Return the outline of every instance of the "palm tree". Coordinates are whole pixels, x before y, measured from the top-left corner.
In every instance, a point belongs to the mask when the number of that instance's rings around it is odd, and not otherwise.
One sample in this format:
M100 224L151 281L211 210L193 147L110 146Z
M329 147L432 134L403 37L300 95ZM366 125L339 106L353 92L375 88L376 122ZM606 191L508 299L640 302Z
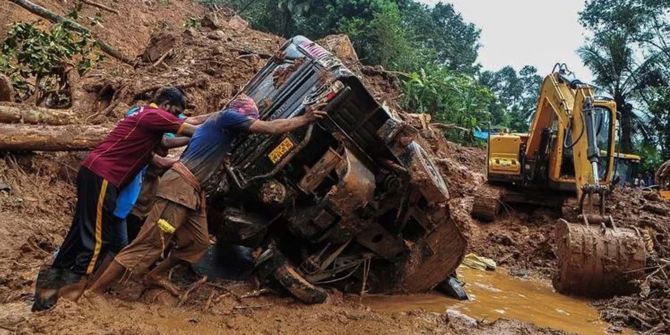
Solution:
M649 85L649 79L657 74L656 66L658 59L657 54L648 55L640 64L636 63L632 37L624 31L611 31L609 32L601 32L586 45L580 48L578 52L586 66L590 68L595 77L595 83L606 91L616 102L618 112L620 113L621 137L620 142L623 152L632 152L632 135L635 130L639 130L644 137L646 133L645 125L641 118L634 113L633 102L635 98L644 98L644 91Z

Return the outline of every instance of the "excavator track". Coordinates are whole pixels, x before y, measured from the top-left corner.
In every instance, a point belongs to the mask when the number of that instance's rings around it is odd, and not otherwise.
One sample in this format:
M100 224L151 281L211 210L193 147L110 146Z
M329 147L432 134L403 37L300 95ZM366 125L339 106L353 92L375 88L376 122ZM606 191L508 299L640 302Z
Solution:
M505 191L503 188L487 184L485 184L478 188L475 195L471 214L473 218L486 222L490 222L494 221L501 208L502 198Z

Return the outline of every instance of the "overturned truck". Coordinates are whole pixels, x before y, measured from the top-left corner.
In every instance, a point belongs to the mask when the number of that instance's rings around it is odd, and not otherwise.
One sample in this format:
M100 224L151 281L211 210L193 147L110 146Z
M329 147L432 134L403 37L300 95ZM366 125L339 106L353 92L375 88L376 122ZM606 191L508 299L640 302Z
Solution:
M334 56L316 43L300 36L287 40L281 49L241 91L257 101L262 120L289 118L302 114L306 105L325 102L328 117L308 127L283 135L252 135L236 139L221 176L209 191L208 200L210 232L216 234L218 243L248 246L256 250L254 272L260 279L280 284L304 303L320 303L326 298L324 284L352 292L417 292L430 290L453 274L463 257L467 242L450 216L448 205L449 194L445 182L426 151L415 140L416 130L398 119L376 101L357 77Z

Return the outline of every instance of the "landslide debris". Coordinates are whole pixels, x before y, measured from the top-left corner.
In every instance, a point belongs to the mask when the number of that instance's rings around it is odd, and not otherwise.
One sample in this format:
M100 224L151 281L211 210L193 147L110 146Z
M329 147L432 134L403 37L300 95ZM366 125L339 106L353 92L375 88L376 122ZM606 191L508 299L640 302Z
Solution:
M222 15L213 24L203 24L201 29L183 29L172 23L152 36L142 53L135 68L106 63L79 80L75 108L81 123L112 123L119 119L131 105L148 100L158 87L169 84L183 88L188 95L192 113L197 115L212 112L224 106L264 64L284 42L283 38L253 30L242 24L225 24L234 17ZM449 186L451 215L468 238L470 251L494 259L499 264L510 268L513 274L522 276L537 273L549 276L555 267L553 227L559 215L549 210L530 208L506 208L501 218L494 223L484 224L470 218L474 190L485 182L485 149L461 146L447 141L439 130L402 110L396 101L401 95L398 78L381 68L361 65L354 53L342 58L349 68L362 76L365 84L375 97L394 109L399 117L420 130L420 141L433 157ZM0 159L0 215L5 218L0 226L0 235L6 243L0 250L0 303L16 304L29 296L36 269L58 246L67 230L75 197L73 183L80 157L56 154L30 154L26 155L9 155ZM667 215L670 207L651 192L628 188L616 190L610 200L610 212L619 226L636 227L648 235L654 250L640 294L600 301L597 305L604 319L612 323L654 333L670 333L670 280L670 234ZM365 311L348 312L350 306L337 303L317 312L310 329L316 330L319 322L327 322L334 333L355 329L361 319L370 321L371 332L389 330L379 325L385 322L404 333L415 326L427 327L427 333L444 331L444 320L408 321L411 317L389 318ZM180 310L179 316L189 320L185 325L202 323L208 326L222 326L234 330L251 325L260 318L282 319L279 323L300 323L303 316L313 312L284 313L272 308L266 311L249 308L220 325L221 316L200 319L192 313ZM98 314L73 304L65 304L52 315L28 322L32 331L60 332L56 318L101 318ZM116 332L143 333L148 329L130 325L138 321L137 310L154 316L153 322L159 323L165 310L148 312L141 305L133 304L110 322ZM121 35L129 35L128 51L140 50L138 37L119 27L109 41ZM194 295L194 304L207 304L211 291ZM117 1L115 6L132 12L131 2ZM288 301L269 300L258 304L290 305ZM100 329L96 321L80 328L87 331ZM329 322L334 320L349 325L340 331ZM221 304L236 305L235 298L221 299ZM148 12L155 11L157 4L145 2ZM463 333L465 328L450 326L455 333ZM480 325L482 334L495 328ZM341 42L323 44L340 48ZM266 322L251 329L264 329ZM531 328L521 330L527 333L539 330ZM285 326L289 332L299 329ZM223 289L216 297L227 293Z
M596 306L600 309L602 318L616 325L626 326L652 334L665 334L670 333L670 214L670 202L664 200L654 191L644 190L637 188L618 188L611 197L609 210L618 226L634 228L640 231L649 249L653 250L648 258L646 275L640 284L640 292L633 295L617 297L596 302Z

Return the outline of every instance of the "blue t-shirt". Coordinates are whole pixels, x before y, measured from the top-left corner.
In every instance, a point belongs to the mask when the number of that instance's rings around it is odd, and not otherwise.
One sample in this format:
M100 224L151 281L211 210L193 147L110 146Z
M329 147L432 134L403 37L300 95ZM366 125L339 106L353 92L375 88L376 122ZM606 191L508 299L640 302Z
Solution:
M231 145L234 138L237 133L247 131L251 124L253 119L238 112L236 109L228 108L212 115L196 130L191 139L188 146L179 160L191 171L202 185L221 167L225 156L231 149Z

